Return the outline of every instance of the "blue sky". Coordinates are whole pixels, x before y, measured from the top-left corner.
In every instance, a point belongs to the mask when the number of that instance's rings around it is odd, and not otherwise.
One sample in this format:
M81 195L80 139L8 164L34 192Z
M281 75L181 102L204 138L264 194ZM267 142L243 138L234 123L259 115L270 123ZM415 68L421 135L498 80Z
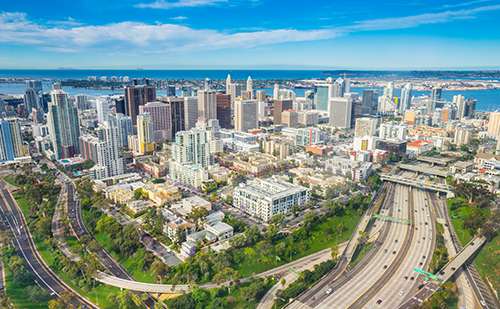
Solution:
M366 0L335 1L311 0L272 1L266 0L126 0L117 1L85 0L72 1L64 0L30 1L3 1L0 10L0 69L21 68L45 68L70 67L84 69L88 68L201 69L451 69L500 69L500 1L486 0L453 1L425 0L388 1L384 3Z

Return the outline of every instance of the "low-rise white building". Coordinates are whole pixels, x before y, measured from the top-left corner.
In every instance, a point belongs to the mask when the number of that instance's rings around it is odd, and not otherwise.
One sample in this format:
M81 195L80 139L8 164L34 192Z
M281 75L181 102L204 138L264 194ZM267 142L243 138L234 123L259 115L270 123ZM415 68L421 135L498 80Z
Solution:
M215 235L216 235L219 240L221 240L229 238L233 236L233 227L223 222L219 221L217 222L216 222L205 224L206 231Z
M185 164L181 163L171 160L169 163L169 177L180 182L191 185L194 187L200 187L201 183L208 180L208 172L203 168L192 164L186 163Z
M363 163L358 166L359 167L354 168L353 173L353 180L356 181L366 181L373 171L372 168L372 164L370 163Z

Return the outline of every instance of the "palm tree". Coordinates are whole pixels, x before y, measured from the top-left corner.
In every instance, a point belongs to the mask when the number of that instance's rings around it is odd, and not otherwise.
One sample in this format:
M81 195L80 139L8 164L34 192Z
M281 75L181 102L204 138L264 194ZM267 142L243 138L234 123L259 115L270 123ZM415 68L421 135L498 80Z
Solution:
M280 283L281 283L282 287L283 291L284 289L284 285L286 284L286 280L287 279L283 278Z

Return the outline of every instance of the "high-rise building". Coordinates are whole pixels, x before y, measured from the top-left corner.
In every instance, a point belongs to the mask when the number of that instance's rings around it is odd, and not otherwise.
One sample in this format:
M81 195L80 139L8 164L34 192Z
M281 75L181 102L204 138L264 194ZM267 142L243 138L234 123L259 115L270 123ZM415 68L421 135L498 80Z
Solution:
M274 85L273 94L273 99L275 100L279 99L279 86L276 82Z
M490 114L490 117L488 129L488 135L495 135L495 136L499 135L500 129L500 112L494 112Z
M258 128L257 107L257 102L250 100L242 100L240 99L235 101L235 113L234 118L235 126L235 130L244 132L248 132L248 130Z
M155 149L154 132L152 116L148 113L144 113L137 116L137 128L139 148L141 153L152 153Z
M120 148L128 147L128 136L133 134L133 126L131 117L125 115L121 113L117 113L115 114L108 114L108 122L111 127L117 128L118 134L118 144Z
M399 108L399 112L403 113L411 108L411 104L412 96L413 85L411 83L407 83L404 87L401 92L401 98Z
M14 155L14 157L23 157L30 154L25 154L25 152L23 148L23 140L21 132L21 128L20 124L15 117L9 117L5 119L8 123L9 126L12 143Z
M453 102L457 107L458 110L457 115L457 119L460 120L465 117L466 108L465 99L461 94L453 96Z
M383 95L386 96L387 96L392 99L394 95L394 83L390 81L384 89Z
M172 139L177 132L186 130L186 121L185 102L186 98L184 97L179 98L173 97L166 97L162 98L162 103L170 104L171 117L172 129Z
M196 96L193 96L189 97L184 97L185 125L185 130L190 130L190 129L195 127L198 117L198 97ZM176 136L172 134L173 139Z
M31 111L32 107L33 108L37 109L41 107L40 105L40 101L38 93L34 88L26 88L25 91L25 98L24 96L25 106L26 110Z
M171 97L176 96L176 90L174 85L168 85L166 86L167 90L167 96Z
M275 99L274 102L274 111L273 115L274 119L274 124L282 124L282 112L285 110L291 110L293 107L293 101L291 100L285 100Z
M380 127L379 131L379 135L380 139L384 140L385 139L392 139L405 140L407 136L407 127L403 126L388 124L381 124Z
M156 101L156 87L152 86L145 85L143 86L139 86L127 87L124 89L125 97L125 114L131 117L134 125L137 124L137 116L139 113L139 106L147 103Z
M299 128L297 131L296 139L296 143L297 145L306 146L313 144L324 144L326 140L326 132L320 130L319 128L315 127L311 127L307 128Z
M48 107L48 123L50 134L50 138L52 142L54 150L54 155L57 160L72 157L79 152L79 146L78 139L80 135L78 113L78 109L72 104L70 104L68 94L61 90L53 90L51 93L51 101Z
M217 93L216 97L217 113L217 118L219 121L220 126L225 129L231 129L231 95L227 94L221 94Z
M378 104L378 97L379 91L376 89L364 89L363 92L362 98L361 113L364 114L371 114L372 110L374 110L373 106L377 106ZM375 110L377 110L376 107Z
M331 78L327 78L325 83L319 84L316 85L316 89L314 95L316 96L314 97L315 105L316 109L319 110L328 111L330 98L331 99L333 96L333 79Z
M284 110L282 113L282 124L286 127L292 128L296 128L298 124L298 115L296 111L294 110Z
M428 104L427 112L429 113L433 113L436 107L436 103L441 99L442 89L441 87L435 87L431 90L431 94L429 99Z
M150 114L153 122L154 138L155 142L162 142L166 140L172 140L172 128L171 117L170 104L167 104L159 102L149 102L143 106L139 106L139 110L141 114L148 113Z
M192 89L190 85L186 85L182 86L181 92L181 96L184 97L190 97L194 94L192 94Z
M343 128L351 128L352 103L352 98L337 98L339 97L330 99L329 118L329 125L334 127Z
M12 139L9 123L8 121L2 120L4 121L0 121L0 128L1 132L0 137L0 161L11 161L15 159L13 142Z
M266 102L266 91L264 90L258 90L257 93L257 101L262 102Z
M374 118L370 118L364 117L366 118L358 118L356 119L355 128L355 136L370 136L376 133L377 121L378 120Z
M473 132L473 128L468 126L460 126L455 129L454 142L454 144L460 147L462 145L467 145Z
M476 116L476 108L477 100L469 98L466 102L466 111L465 115L470 119L474 119Z
M231 77L229 73L228 76L226 80L226 94L230 94L229 91L230 86L232 83Z
M198 91L198 117L204 116L206 120L207 119L217 119L217 112L216 93L215 91L207 90L203 91Z
M102 179L124 174L126 170L126 160L120 155L119 137L118 128L114 127L107 123L104 124L97 129L97 137L87 134L79 138L81 154L84 159L93 161L97 164L89 170L90 180Z
M32 108L32 116L33 122L35 125L39 124L43 125L44 121L44 117L43 119L44 114L42 109L38 109Z
M250 98L248 99L253 100L255 99L253 94L254 93L253 90L253 83L250 76L249 76L247 80L247 88L246 90L250 92Z
M76 107L77 105L78 110L85 110L90 109L90 107L88 103L87 96L86 94L76 94L75 97Z
M175 139L175 143L172 144L172 156L175 161L181 163L190 163L202 167L210 166L214 164L214 156L210 152L210 142L212 138L213 131L206 130L206 123L204 118L201 121L204 128L199 126L188 131L182 131L177 133Z
M6 117L6 113L5 102L3 98L1 96L0 98L0 118L4 118Z
M109 104L106 98L97 98L96 101L96 107L98 118L98 124L100 125L104 125L108 118L108 114L110 110L109 108Z
M234 103L237 98L242 96L242 93L244 89L242 84L232 83L229 86L229 93L227 90L226 93L227 94L231 95L231 102L234 107Z
M42 82L43 81L37 80L25 80L26 88L30 88L36 90L34 91L39 92L43 91Z
M208 78L205 79L204 90L206 90L207 91L212 89L212 81Z

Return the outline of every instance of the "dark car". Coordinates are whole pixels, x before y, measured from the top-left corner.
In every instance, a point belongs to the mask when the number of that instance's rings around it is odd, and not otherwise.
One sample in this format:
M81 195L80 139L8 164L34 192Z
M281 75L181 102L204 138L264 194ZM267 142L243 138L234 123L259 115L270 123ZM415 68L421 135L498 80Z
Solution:
M396 254L396 251L391 252L394 254Z
M408 280L408 276L406 276L405 275L404 280Z
M452 267L451 270L454 271L457 269L454 267Z
M382 300L380 299L375 303L380 304L382 303Z
M387 269L387 265L385 265L384 264L383 269Z
M410 280L414 280L414 277L411 277Z

